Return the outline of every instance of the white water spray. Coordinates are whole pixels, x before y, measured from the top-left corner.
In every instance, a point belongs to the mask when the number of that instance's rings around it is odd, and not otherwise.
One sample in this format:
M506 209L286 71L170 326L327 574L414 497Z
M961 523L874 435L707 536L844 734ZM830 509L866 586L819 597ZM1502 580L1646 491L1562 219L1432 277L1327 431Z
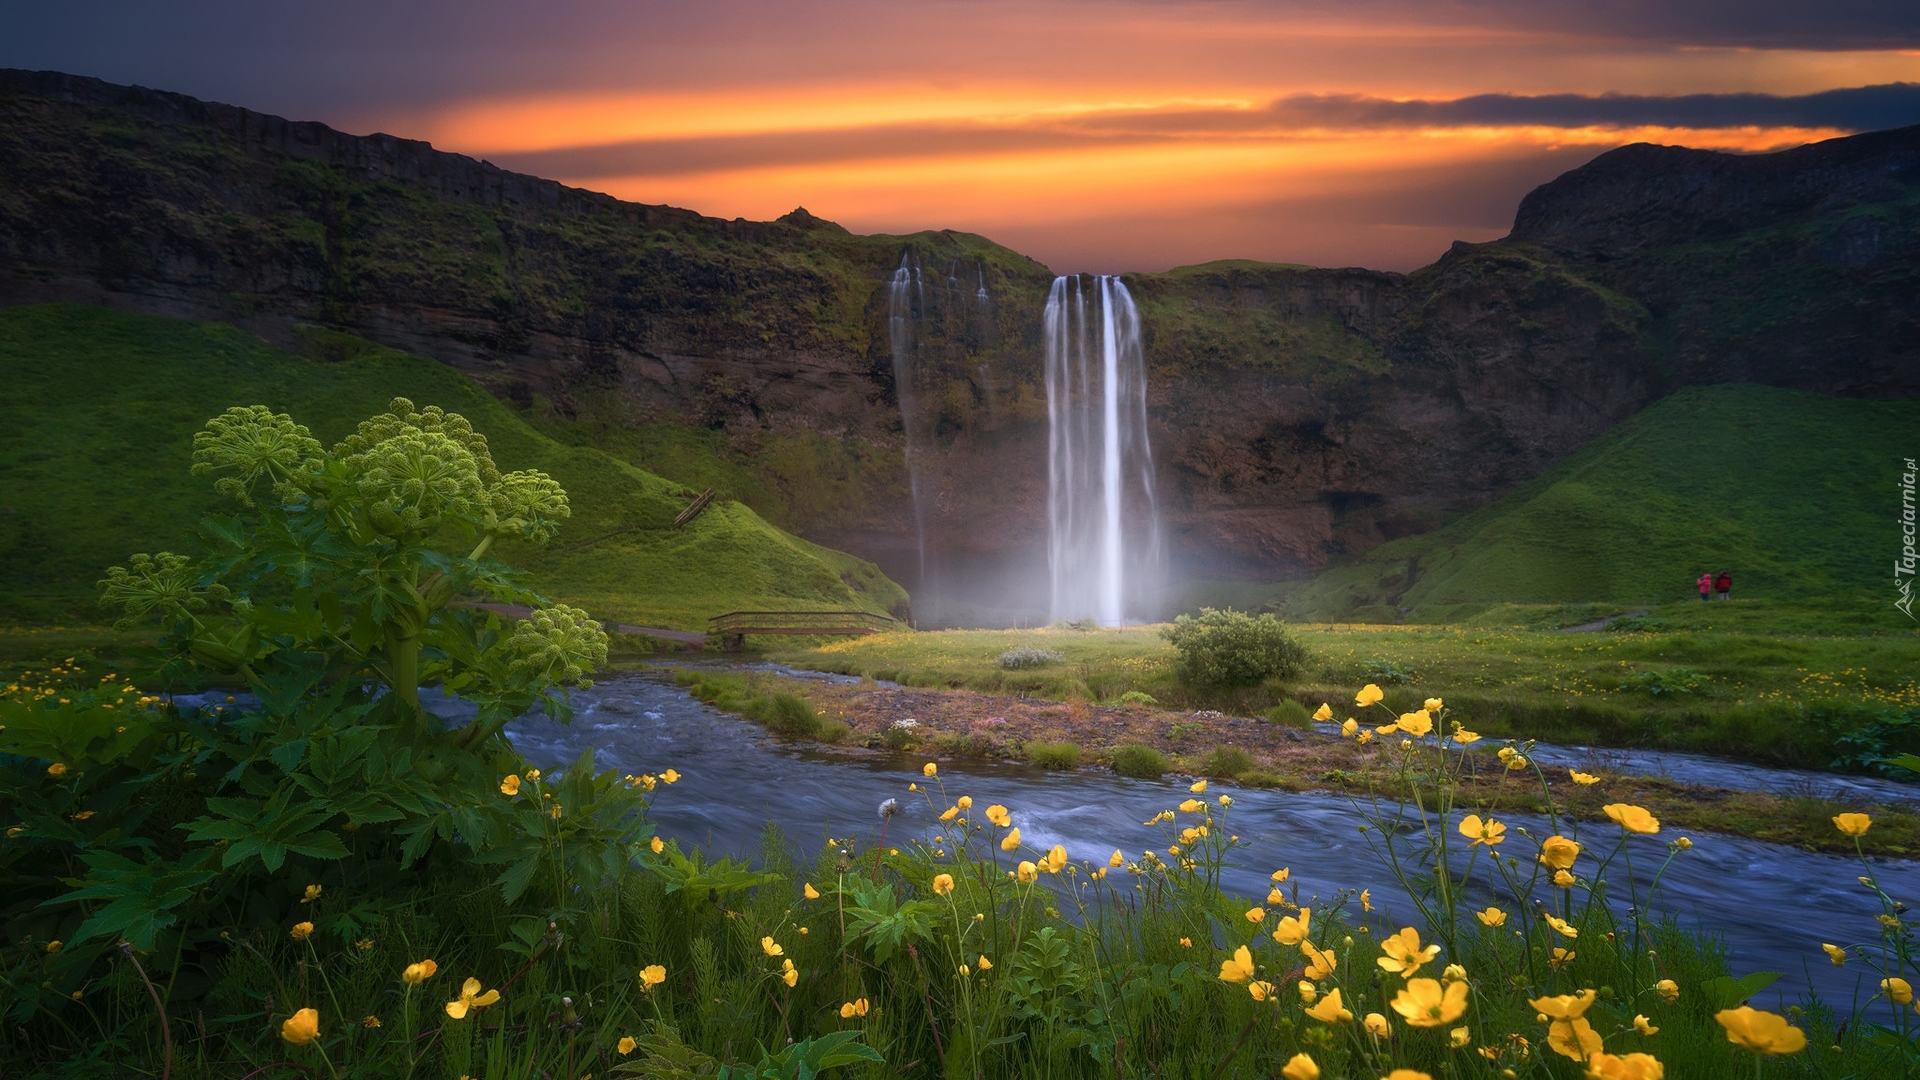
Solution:
M1117 277L1099 276L1088 289L1080 276L1055 278L1045 311L1048 418L1050 619L1093 618L1103 625L1119 625L1131 616L1150 617L1157 597L1163 553L1155 499L1152 455L1146 425L1145 374L1138 313L1127 289Z
M926 582L926 519L916 441L919 418L913 387L914 376L912 359L915 346L913 314L914 294L919 293L924 308L924 285L918 261L903 251L902 259L891 281L889 295L889 332L896 396L902 417L904 462L907 471L915 528L918 569L917 586Z

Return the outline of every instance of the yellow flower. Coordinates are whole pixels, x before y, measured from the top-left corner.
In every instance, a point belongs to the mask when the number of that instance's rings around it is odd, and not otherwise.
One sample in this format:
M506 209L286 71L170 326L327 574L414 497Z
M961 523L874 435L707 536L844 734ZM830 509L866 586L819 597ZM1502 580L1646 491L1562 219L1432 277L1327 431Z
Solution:
M963 978L970 977L972 973L968 965L963 964L958 966L957 971L958 975Z
M840 1016L844 1019L850 1019L867 1015L869 1011L868 1000L863 997L843 1004L840 1010Z
M382 1027L382 1022L377 1015L369 1015L364 1017L361 1022L362 1026L367 1029L376 1029Z
M538 768L528 769L525 775L528 782L537 782L540 778L541 772Z
M1189 937L1181 937L1179 943L1182 947L1191 948L1193 943Z
M1457 745L1465 746L1480 741L1483 737L1477 733L1462 728L1454 731L1451 737Z
M1363 889L1358 897L1362 905L1363 913L1371 913L1373 910L1370 900L1370 889Z
M1321 1073L1319 1067L1307 1053L1300 1053L1293 1056L1281 1070L1281 1074L1284 1080L1319 1080Z
M1179 807L1179 811L1187 813L1199 813L1205 810L1205 803L1200 800L1191 798L1182 802Z
M1650 1036L1656 1034L1660 1029L1652 1024L1649 1018L1642 1014L1637 1014L1633 1020L1633 1025L1636 1031L1643 1036Z
M637 1046L636 1040L629 1036L625 1036L620 1039L616 1045L617 1052L624 1056L630 1054Z
M1312 720L1324 722L1331 719L1332 711L1329 704L1323 702L1319 707L1312 715Z
M1456 1021L1466 1011L1470 987L1464 982L1454 982L1443 987L1438 980L1427 978L1412 978L1390 1004L1393 1010L1401 1015L1409 1025L1417 1027L1436 1027Z
M1599 782L1600 777L1592 774L1570 769L1570 777L1575 784L1581 786L1589 786Z
M1551 928L1563 936L1572 939L1578 937L1578 930L1567 922L1550 914L1546 914L1544 918Z
M1559 870L1569 870L1582 850L1580 843L1555 834L1542 842L1539 861L1548 867Z
M447 1003L445 1009L448 1016L457 1020L465 1017L470 1009L489 1006L501 1000L499 990L489 990L482 994L480 981L475 978L467 978L464 982L458 999Z
M643 992L650 992L652 988L664 982L666 975L666 971L663 965L654 964L644 968L637 974Z
M1366 1031L1375 1037L1384 1038L1389 1037L1391 1033L1390 1023L1383 1014L1377 1012L1367 1014L1363 1021L1363 1026Z
M295 941L305 941L310 937L314 929L313 922L303 921L294 925L289 932L291 939Z
M1329 1023L1349 1021L1353 1019L1353 1014L1341 1004L1341 989L1335 988L1314 1005L1305 1009L1305 1015L1320 1022Z
M1555 1020L1569 1020L1581 1017L1597 998L1597 992L1593 990L1583 990L1573 995L1560 995L1531 999L1529 1003L1535 1012Z
M65 763L56 762L49 765L46 770L47 775L56 779L64 776L68 771L68 767Z
M1629 804L1616 803L1604 806L1603 811L1614 821L1628 831L1643 834L1653 834L1659 832L1659 821L1644 808Z
M1204 779L1196 782L1190 786L1190 793L1195 794L1202 794L1207 790L1208 782Z
M676 770L669 768L660 775L660 780L669 785L675 784L681 777Z
M1269 982L1261 981L1255 981L1248 984L1249 993L1254 1000L1262 1002L1266 1001L1274 990L1274 986Z
M1837 967L1842 966L1848 957L1847 951L1836 945L1823 943L1821 947L1825 951L1833 965Z
M803 884L803 895L805 899L811 900L820 898L820 894L810 882ZM951 880L949 877L949 891L951 887Z
M1650 1054L1638 1052L1617 1056L1597 1051L1587 1062L1587 1076L1592 1080L1664 1080L1664 1066Z
M521 785L521 778L516 774L509 774L501 781L500 790L504 795L511 797L518 795Z
M1319 994L1317 986L1312 981L1302 980L1297 983L1297 992L1303 1004L1310 1005L1318 998Z
M1456 1049L1467 1046L1471 1041L1470 1029L1463 1026L1452 1029L1449 1033L1449 1046Z
M963 811L971 808L973 801L970 796L963 795L956 801L956 805Z
M949 874L942 873L935 876L932 882L932 889L935 894L941 896L947 896L951 894L954 888L954 878Z
M982 954L978 957L977 970L982 972L987 971L992 969L993 965L989 958Z
M922 772L925 777L931 778L936 776L937 772L937 764L933 762L928 762L923 765Z
M1400 729L1398 723L1375 726L1374 732L1381 736L1391 735L1399 732Z
M1576 951L1555 946L1552 950L1548 961L1549 967L1556 970L1572 962L1576 956Z
M1009 811L1003 804L993 804L986 809L985 816L993 825L1004 828L1011 824L1011 819ZM966 801L964 796L962 802Z
M1498 845L1504 841L1506 830L1505 824L1491 818L1483 819L1476 815L1470 814L1461 819L1458 828L1460 833L1471 840L1473 845Z
M1365 745L1372 741L1374 737L1374 732L1370 730L1366 730L1358 733L1355 737L1357 745Z
M1244 914L1246 919L1251 923L1259 924L1264 922L1267 914L1263 908L1258 907L1254 907L1247 910Z
M1286 882L1290 877L1290 868L1283 868L1273 872L1270 876L1270 880L1276 884Z
M1506 760L1506 768L1510 771L1517 771L1525 769L1529 764L1528 760L1524 755L1516 754Z
M317 1010L309 1007L298 1010L284 1022L281 1028L281 1037L291 1045L306 1045L315 1041L319 1035L319 1015Z
M60 953L63 948L63 941L56 939L49 942L45 948L45 952L50 955Z
M1423 704L1423 709L1430 713L1436 713L1440 711L1444 708L1444 703L1442 698L1427 698Z
M649 846L652 852L656 854L662 853L665 845L662 839L657 835L650 839Z
M1416 711L1406 714L1402 714L1398 723L1399 730L1407 734L1417 737L1421 737L1431 733L1433 727L1431 715L1424 711Z
M1561 888L1572 888L1576 883L1576 879L1568 870L1557 870L1554 875L1552 881L1555 886Z
M1239 946L1231 958L1222 962L1219 977L1222 981L1238 983L1248 981L1254 974L1255 966L1247 946Z
M1113 868L1119 868L1125 865L1125 858L1122 850L1116 849L1109 858L1108 865Z
M1451 982L1466 981L1468 977L1466 971L1461 964L1450 964L1444 969L1441 977L1444 982Z
M1336 967L1335 954L1330 950L1322 951L1317 949L1308 941L1301 941L1300 946L1303 956L1308 961L1303 973L1309 979L1319 980L1327 978Z
M1377 959L1378 966L1389 972L1399 973L1410 978L1421 966L1430 961L1438 954L1439 946L1435 944L1422 948L1417 930L1411 927L1406 927L1382 940L1381 947L1385 955Z
M1290 916L1281 918L1272 936L1278 942L1283 945L1298 945L1307 938L1310 928L1311 908L1301 908L1298 918Z
M1655 990L1666 1002L1671 1003L1678 1000L1681 992L1673 979L1662 979L1656 983Z
M1549 1025L1548 1036L1549 1047L1564 1056L1579 1061L1588 1060L1603 1047L1602 1037L1583 1016L1567 1020L1557 1020Z
M1000 844L1000 848L1004 851L1011 851L1016 849L1020 844L1020 831L1017 827L1013 827L1009 832L1007 836L1003 838Z
M1422 1071L1406 1068L1394 1068L1383 1080L1432 1080L1431 1075Z
M770 936L763 936L761 943L763 950L768 957L778 957L783 955L784 951L783 947Z
M939 820L943 822L951 822L956 818L959 812L959 808L957 805L949 808L941 814Z
M1341 729L1342 736L1347 737L1352 737L1359 726L1357 720L1350 718L1343 722Z
M789 988L793 987L797 984L798 972L791 959L783 959L783 970L782 979Z
M1384 694L1377 685L1369 683L1364 686L1355 697L1356 706L1364 708L1379 702L1384 698Z
M1880 988L1893 1003L1903 1005L1913 1003L1913 991L1911 986L1904 978L1892 977L1880 981Z
M403 971L402 979L408 986L418 985L434 975L437 971L437 963L430 958L416 963L408 965Z
M1870 815L1859 813L1843 813L1833 817L1832 821L1839 831L1848 836L1857 837L1862 836L1868 830L1872 823Z
M1726 1031L1729 1041L1753 1052L1772 1055L1796 1053L1808 1043L1804 1031L1788 1024L1785 1018L1777 1014L1744 1006L1717 1012L1714 1017Z
M1016 878L1023 883L1032 883L1038 879L1038 868L1034 862L1022 860L1018 865L1016 871Z
M319 898L323 891L323 886L316 884L311 884L305 887L304 895L300 903L304 904L313 902Z

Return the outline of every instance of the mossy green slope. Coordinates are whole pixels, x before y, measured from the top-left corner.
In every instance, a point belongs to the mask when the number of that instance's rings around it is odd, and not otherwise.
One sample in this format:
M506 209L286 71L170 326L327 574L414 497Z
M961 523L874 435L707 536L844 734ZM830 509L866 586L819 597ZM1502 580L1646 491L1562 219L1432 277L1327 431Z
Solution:
M263 404L291 414L330 444L397 395L465 414L486 436L502 469L537 468L551 473L569 491L574 515L555 543L544 551L510 545L501 556L531 570L533 586L552 598L583 605L597 616L646 625L695 628L712 615L738 608L856 608L881 612L904 609L906 595L873 565L785 534L739 503L721 502L680 530L670 524L697 492L589 448L563 445L533 430L472 380L435 361L352 341L328 341L332 363L291 355L229 325L164 319L73 305L0 308L0 375L8 391L0 400L0 615L41 619L84 617L102 570L137 551L190 549L199 517L224 506L204 480L190 475L192 436L209 417L234 404Z
M1285 608L1293 617L1425 621L1463 613L1458 605L1481 603L1652 603L1688 598L1701 572L1732 572L1736 597L1884 607L1893 620L1891 566L1897 551L1898 476L1902 462L1920 443L1920 412L1906 401L1867 401L1738 384L1684 389L1626 421L1538 479L1433 533L1398 540L1286 590Z

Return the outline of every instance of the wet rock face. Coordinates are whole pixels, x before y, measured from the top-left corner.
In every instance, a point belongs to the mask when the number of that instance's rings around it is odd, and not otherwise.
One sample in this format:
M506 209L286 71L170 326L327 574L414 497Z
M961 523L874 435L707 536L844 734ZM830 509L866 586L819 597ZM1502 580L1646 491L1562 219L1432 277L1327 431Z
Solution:
M706 431L764 486L768 516L812 539L873 558L911 589L921 583L903 453L902 376L923 455L930 572L956 583L1040 574L1045 552L1046 462L1041 313L1052 274L1031 260L965 233L863 238L799 210L775 222L721 221L674 208L633 205L388 136L361 137L174 95L56 74L0 71L0 303L75 301L237 323L282 346L324 357L338 331L437 358L470 373L514 405L578 422L586 433L661 422ZM1682 385L1742 380L1855 396L1920 397L1920 127L1750 157L1642 145L1615 150L1529 194L1508 240L1456 248L1414 274L1226 265L1127 278L1142 311L1159 500L1175 574L1214 577L1293 575L1435 524L1535 476L1637 409ZM984 309L922 302L914 363L898 372L890 352L887 285L907 251L935 290L990 293Z

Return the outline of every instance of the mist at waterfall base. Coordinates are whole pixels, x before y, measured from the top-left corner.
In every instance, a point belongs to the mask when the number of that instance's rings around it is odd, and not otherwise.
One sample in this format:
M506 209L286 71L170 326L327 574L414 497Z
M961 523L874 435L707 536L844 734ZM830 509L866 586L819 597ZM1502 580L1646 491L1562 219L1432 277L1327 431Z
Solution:
M984 265L949 260L946 266L930 266L911 249L903 254L888 287L888 336L911 520L911 549L873 553L884 569L909 589L918 627L1000 627L1086 620L1109 626L1159 620L1167 564L1155 495L1154 461L1147 425L1147 386L1139 311L1119 277L1074 275L1053 279L1040 328L1044 349L1045 441L1026 438L1017 419L1007 443L1027 449L1025 459L1010 463L1019 473L1045 474L1045 502L1031 550L984 555L951 540L952 520L934 530L943 474L939 411L961 375L992 416L1009 355L998 339ZM1004 513L1026 513L1009 494Z

